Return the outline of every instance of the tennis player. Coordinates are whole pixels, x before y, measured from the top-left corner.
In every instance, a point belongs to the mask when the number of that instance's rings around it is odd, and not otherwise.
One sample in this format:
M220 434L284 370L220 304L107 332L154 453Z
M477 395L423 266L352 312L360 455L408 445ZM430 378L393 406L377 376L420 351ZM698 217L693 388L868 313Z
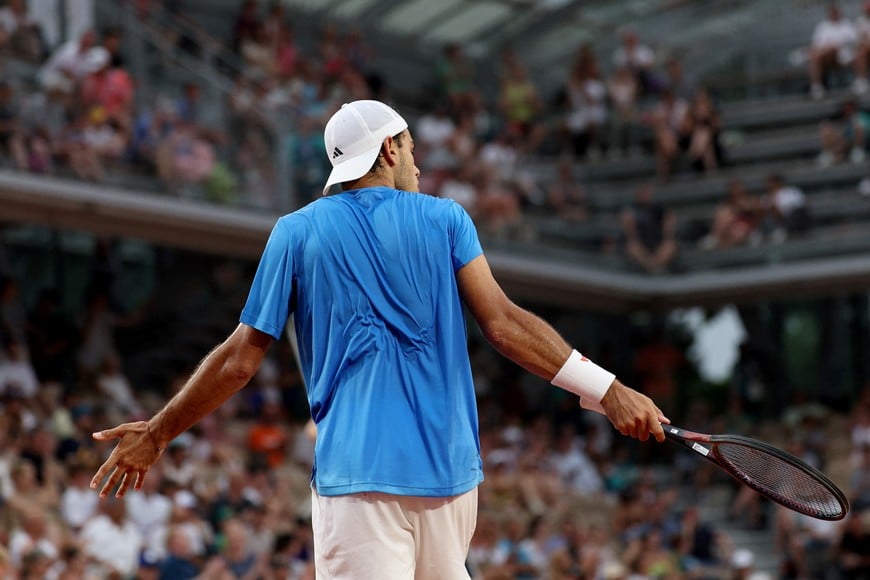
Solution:
M477 517L477 487L483 480L476 403L468 354L463 302L496 350L526 369L602 408L621 433L646 441L650 434L662 442L664 414L649 398L621 384L613 375L571 348L549 324L511 302L492 276L470 217L456 202L417 193L419 172L414 160L414 142L403 117L379 101L354 101L337 110L325 127L326 153L334 166L320 199L278 220L264 251L237 328L203 360L182 389L152 420L125 424L93 435L98 440L121 439L90 484L105 498L117 485L116 496L138 487L170 441L242 389L257 370L271 342L280 339L290 314L294 314L302 369L317 436L311 485L317 578L444 579L469 578L464 564ZM341 184L341 191L328 196L331 186Z

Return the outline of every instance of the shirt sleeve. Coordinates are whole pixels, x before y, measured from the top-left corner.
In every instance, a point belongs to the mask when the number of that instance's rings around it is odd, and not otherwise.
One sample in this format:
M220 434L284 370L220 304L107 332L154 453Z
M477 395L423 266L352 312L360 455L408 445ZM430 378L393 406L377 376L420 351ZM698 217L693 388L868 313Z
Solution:
M289 315L289 306L294 300L294 285L296 257L294 253L294 242L291 238L290 229L284 219L278 221L273 229L261 258L244 307L240 317L240 322L263 332L279 341L285 328Z
M451 220L450 230L452 258L454 271L458 271L469 262L483 253L479 240L475 225L465 209L455 202L451 202L450 214Z

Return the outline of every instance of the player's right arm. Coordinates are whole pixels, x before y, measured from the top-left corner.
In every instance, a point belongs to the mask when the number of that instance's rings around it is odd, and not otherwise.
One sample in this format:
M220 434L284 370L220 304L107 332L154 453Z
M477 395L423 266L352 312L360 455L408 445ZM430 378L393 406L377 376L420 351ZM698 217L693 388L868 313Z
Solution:
M513 303L505 294L493 276L485 257L481 254L458 270L456 275L460 292L464 301L486 337L496 350L527 370L551 382L572 354L572 348L547 322ZM600 402L617 431L645 441L650 433L659 441L664 441L664 433L659 422L669 422L650 398L613 380Z

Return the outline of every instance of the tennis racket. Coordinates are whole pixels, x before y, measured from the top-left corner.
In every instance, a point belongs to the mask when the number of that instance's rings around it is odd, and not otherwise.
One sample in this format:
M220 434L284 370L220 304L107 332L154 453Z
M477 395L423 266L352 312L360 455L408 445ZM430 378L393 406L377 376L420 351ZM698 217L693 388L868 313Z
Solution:
M765 497L792 510L820 520L834 521L843 519L849 511L849 503L842 491L824 474L798 458L770 444L744 436L725 434L714 435L692 432L672 425L662 424L666 437L698 454L719 467L738 481L748 486ZM604 410L599 404L581 401L581 407L604 414Z

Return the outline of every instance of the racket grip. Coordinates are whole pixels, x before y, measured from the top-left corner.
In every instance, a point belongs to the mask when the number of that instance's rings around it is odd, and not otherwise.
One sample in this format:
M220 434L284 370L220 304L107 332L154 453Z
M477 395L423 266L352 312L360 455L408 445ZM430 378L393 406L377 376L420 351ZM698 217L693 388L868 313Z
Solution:
M580 402L581 408L588 410L593 411L606 416L606 412L599 402L594 401L593 399L581 397Z

